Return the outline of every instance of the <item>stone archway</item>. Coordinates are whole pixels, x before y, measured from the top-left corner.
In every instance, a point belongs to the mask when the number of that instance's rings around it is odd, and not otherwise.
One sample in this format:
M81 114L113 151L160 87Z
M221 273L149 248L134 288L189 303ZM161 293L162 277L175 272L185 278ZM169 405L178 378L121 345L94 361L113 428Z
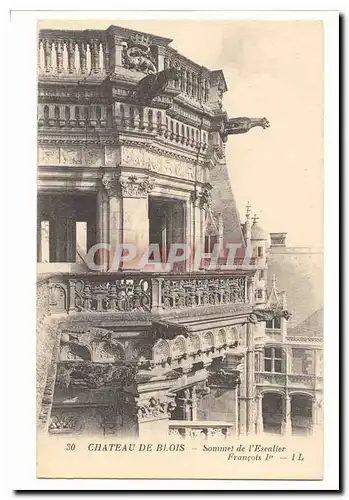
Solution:
M283 414L283 396L281 393L273 392L267 392L263 394L262 406L263 424L263 431L266 433L281 434L282 430Z
M291 412L292 434L297 435L309 435L312 431L312 414L313 400L311 395L301 393L291 394Z

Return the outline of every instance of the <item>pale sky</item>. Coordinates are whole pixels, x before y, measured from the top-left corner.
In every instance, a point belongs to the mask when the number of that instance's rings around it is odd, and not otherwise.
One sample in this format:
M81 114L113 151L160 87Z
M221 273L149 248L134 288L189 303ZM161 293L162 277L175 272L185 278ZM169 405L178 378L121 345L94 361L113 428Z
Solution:
M40 27L79 29L105 29L112 23L174 39L171 46L187 57L211 69L223 69L229 90L224 95L223 106L230 116L267 117L271 124L269 129L254 128L246 134L230 136L226 148L228 168L240 216L244 214L247 200L251 203L253 211L259 215L261 224L267 232L288 232L287 240L288 246L322 246L322 132L322 24L318 21L186 21L120 21L116 19L105 21L44 22Z

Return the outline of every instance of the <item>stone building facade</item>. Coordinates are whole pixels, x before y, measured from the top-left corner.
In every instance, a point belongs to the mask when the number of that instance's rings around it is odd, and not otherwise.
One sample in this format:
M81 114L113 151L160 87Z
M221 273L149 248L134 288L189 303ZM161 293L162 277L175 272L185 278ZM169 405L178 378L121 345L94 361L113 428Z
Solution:
M263 411L257 379L258 361L266 340L265 322L288 318L284 304L267 296L266 243L249 214L241 226L230 185L226 186L227 169L224 144L230 135L248 132L253 127L269 127L266 118L229 118L223 107L222 99L227 87L222 70L210 71L169 47L172 40L111 25L107 30L64 31L40 30L38 44L38 232L37 407L39 431L55 434L93 434L144 437L156 434L180 439L199 436L204 438L251 434L261 430ZM178 258L170 270L167 265L173 248L186 258ZM232 244L238 248L231 262L224 251ZM218 211L222 201L218 188L224 179L224 211ZM214 267L209 265L218 250ZM287 407L281 418L288 420Z

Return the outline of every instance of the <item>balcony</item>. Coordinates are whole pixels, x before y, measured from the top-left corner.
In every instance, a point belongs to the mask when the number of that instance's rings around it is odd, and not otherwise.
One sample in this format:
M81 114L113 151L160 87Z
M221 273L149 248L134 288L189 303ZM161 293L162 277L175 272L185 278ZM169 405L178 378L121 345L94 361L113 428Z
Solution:
M145 313L165 311L177 311L183 309L190 309L213 306L238 305L248 304L247 283L247 277L242 273L217 272L189 273L166 275L147 273L125 273L63 274L56 276L41 277L38 286L38 292L41 298L41 306L47 314L94 313L125 313L134 312Z
M183 440L187 439L198 440L210 440L216 439L221 440L229 438L233 433L233 423L213 421L171 421L169 423L169 434L171 438Z
M316 376L312 374L289 374L279 373L263 372L259 372L255 374L257 384L265 386L276 386L285 387L297 389L318 389L322 388L322 377Z

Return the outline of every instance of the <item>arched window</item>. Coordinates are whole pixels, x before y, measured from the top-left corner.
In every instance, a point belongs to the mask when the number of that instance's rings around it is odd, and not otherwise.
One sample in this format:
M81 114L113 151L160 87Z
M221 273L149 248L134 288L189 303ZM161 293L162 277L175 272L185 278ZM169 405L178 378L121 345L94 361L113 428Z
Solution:
M78 120L80 119L80 110L78 106L76 106L75 109L75 119Z
M55 106L54 111L54 116L56 121L58 121L60 117L60 111L58 106Z
M89 120L89 109L90 108L86 107L84 109L84 118L86 121L87 123Z
M99 123L101 119L101 107L97 106L96 109L96 118Z
M196 141L198 144L199 140L199 132L197 129L195 134L196 136Z
M179 125L180 124L176 123L176 141L180 140L179 139Z
M70 108L71 107L67 106L65 108L65 119L68 123L70 119Z

